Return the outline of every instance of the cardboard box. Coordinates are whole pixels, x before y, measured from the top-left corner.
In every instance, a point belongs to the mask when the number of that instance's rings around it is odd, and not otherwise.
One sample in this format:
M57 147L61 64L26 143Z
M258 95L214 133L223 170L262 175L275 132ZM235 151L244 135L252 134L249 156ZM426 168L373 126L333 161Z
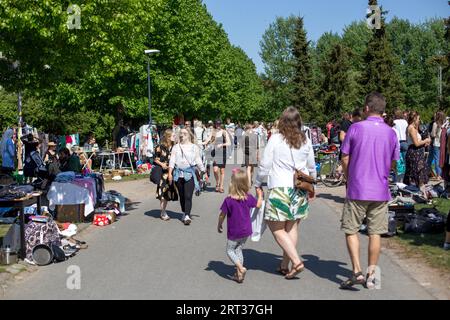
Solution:
M63 223L67 222L74 223L84 222L84 218L85 205L83 204L77 204L75 205L56 205L56 220L59 222Z
M100 215L105 216L109 219L111 223L113 223L117 220L117 216L114 210L108 210L100 208L95 210L95 215Z

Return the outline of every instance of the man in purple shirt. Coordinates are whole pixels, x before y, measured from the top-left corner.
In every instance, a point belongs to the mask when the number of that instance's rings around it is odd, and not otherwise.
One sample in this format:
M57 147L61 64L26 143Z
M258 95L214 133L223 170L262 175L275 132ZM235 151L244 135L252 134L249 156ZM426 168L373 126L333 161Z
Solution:
M341 229L345 232L347 245L353 268L353 276L342 283L340 288L347 289L356 284L363 284L368 288L373 288L375 284L375 273L381 247L381 240L380 235L387 233L388 229L388 203L391 199L388 182L391 168L395 168L395 161L399 159L399 144L394 130L385 124L382 116L385 111L386 102L384 96L374 91L366 97L364 111L367 120L353 124L348 131L341 148L343 169L347 180L347 194L341 221ZM362 272L359 256L359 243L358 232L365 216L367 220L367 225L369 237L369 264L365 278Z

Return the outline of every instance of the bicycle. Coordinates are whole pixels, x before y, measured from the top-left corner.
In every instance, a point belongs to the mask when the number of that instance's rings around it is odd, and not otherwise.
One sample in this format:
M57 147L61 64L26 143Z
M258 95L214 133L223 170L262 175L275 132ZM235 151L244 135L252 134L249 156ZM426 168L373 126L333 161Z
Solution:
M333 150L319 150L317 154L319 160L317 164L317 170L318 176L320 180L325 186L330 187L337 187L343 185L345 181L342 165L339 159L339 149L337 148ZM320 154L322 157L320 158Z

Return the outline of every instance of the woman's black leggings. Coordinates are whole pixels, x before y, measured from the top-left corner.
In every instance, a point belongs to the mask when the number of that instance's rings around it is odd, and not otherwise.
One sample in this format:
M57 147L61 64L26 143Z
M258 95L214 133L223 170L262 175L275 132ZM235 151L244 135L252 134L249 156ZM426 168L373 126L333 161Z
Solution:
M179 178L176 184L179 194L180 202L182 210L186 215L190 216L192 207L192 200L195 187L194 178L191 178L188 182L187 180L186 182L184 178Z

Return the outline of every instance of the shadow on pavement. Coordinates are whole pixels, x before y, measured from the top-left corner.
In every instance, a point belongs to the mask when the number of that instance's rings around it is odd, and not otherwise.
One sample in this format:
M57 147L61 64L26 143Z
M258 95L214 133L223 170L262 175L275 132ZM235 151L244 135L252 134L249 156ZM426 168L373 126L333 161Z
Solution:
M225 279L230 280L235 271L235 269L234 265L228 265L221 261L210 261L205 269L207 271L212 271L216 272L216 274Z
M259 270L268 273L274 274L278 274L276 270L280 263L283 256L265 252L261 252L251 249L243 249L244 259L244 263L248 270Z
M322 260L318 257L314 255L302 255L306 269L323 279L327 279L335 283L340 284L344 280L351 276L352 273L350 269L344 267L342 266L347 266L347 263L337 261L329 260ZM342 275L342 279L337 277Z
M244 261L244 266L249 270L259 270L264 272L273 274L277 274L276 269L281 261L281 256L263 252L256 251L252 249L243 249ZM227 260L228 265L221 261L210 261L206 269L204 270L210 271L214 271L220 276L226 279L230 279L235 271L235 266L231 264L231 261Z
M152 210L144 213L144 215L150 217L158 219L160 219L161 210ZM168 215L171 219L175 219L180 220L183 216L183 214L174 212L172 211L166 211Z
M141 202L128 202L128 198L127 200L126 205L126 211L129 212L127 211L132 211L137 209L139 204L141 204Z
M343 197L338 196L327 193L319 193L317 196L317 198L319 198L331 200L336 201L334 202L339 203L344 204L345 200Z

